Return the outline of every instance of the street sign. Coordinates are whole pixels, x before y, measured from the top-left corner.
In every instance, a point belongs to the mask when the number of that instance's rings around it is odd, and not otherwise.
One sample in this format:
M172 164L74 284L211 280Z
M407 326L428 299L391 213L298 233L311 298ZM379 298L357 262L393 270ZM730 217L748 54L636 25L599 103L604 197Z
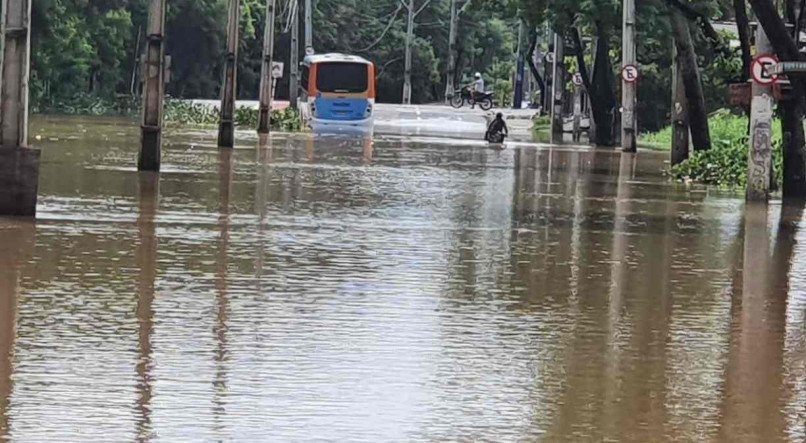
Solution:
M273 62L272 65L272 78L278 79L283 77L284 67L284 63L282 62Z
M584 83L581 73L575 73L573 77L573 83L577 86L582 86Z
M793 62L779 62L772 66L766 70L772 75L790 75L795 74L802 75L806 74L806 62L797 61Z
M754 59L751 69L752 77L755 83L761 85L770 85L777 81L778 76L769 72L769 68L777 64L777 58L773 55L760 55Z
M548 63L553 63L554 61L554 53L552 52L547 52L545 56L547 64Z
M623 67L621 74L624 81L628 83L632 83L637 82L640 76L638 68L634 65L627 65Z

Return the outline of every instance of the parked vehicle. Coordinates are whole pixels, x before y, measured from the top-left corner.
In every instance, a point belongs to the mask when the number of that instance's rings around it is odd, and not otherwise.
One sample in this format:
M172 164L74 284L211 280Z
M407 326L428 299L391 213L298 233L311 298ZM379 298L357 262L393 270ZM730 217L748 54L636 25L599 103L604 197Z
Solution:
M467 104L474 106L478 104L481 109L486 111L491 109L493 106L493 93L486 92L477 95L479 96L474 98L474 94L469 87L465 86L460 90L456 91L450 101L451 106L458 109Z

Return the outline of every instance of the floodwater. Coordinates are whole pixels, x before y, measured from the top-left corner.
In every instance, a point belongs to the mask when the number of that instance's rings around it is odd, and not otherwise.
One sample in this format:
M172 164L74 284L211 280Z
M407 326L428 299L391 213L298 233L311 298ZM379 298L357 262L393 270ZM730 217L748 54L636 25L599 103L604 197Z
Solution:
M643 153L637 158L610 151L525 146L499 151L477 144L425 138L379 137L372 143L354 139L274 136L263 145L250 133L242 133L235 152L218 152L212 131L170 130L161 176L136 174L137 127L115 120L37 119L32 134L44 150L38 222L0 220L0 440L27 441L650 441L803 442L806 436L806 229L803 206L745 207L742 197L670 184L662 175L664 154Z

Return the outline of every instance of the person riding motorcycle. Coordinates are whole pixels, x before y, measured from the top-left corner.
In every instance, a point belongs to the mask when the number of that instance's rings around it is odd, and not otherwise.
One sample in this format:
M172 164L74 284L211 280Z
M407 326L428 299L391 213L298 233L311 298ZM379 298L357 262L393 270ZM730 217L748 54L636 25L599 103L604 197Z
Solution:
M506 122L503 118L503 114L499 112L496 117L489 125L487 131L485 135L485 140L491 143L503 143L504 139L508 136L508 128Z
M481 77L481 72L477 72L473 77L476 79L473 82L473 106L470 108L476 108L476 102L480 100L484 97L484 93L487 92L484 88L484 78Z
M475 105L477 101L481 100L486 92L485 87L485 83L482 76L481 72L476 72L474 76L474 82L467 86L471 89L472 104L471 108L475 108Z

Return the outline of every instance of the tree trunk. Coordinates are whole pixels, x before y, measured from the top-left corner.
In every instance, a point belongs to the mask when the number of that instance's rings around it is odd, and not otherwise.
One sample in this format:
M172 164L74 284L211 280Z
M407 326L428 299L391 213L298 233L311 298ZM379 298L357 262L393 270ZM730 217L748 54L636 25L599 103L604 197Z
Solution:
M752 61L751 48L750 27L746 7L746 0L733 0L741 50L742 60L742 81L747 81L750 77L750 72Z
M781 102L781 108L784 144L783 145L783 156L783 193L784 197L806 197L806 153L804 149L806 142L803 125L803 111L795 99Z
M536 49L537 43L537 34L532 31L530 39L530 46L526 58L531 73L538 84L540 91L542 101L545 96L546 92L546 85L543 79L540 75L538 71L537 67L534 62L534 54Z
M450 21L448 56L448 62L446 79L446 87L444 97L446 103L449 103L450 99L453 95L455 90L455 83L454 83L456 67L455 50L457 35L458 20L457 5L457 0L451 0Z
M778 57L783 61L796 61L800 59L800 55L798 51L797 45L790 35L783 21L772 2L769 0L749 0L753 10L768 37L771 44Z
M598 42L594 59L593 76L589 74L583 51L578 29L573 28L573 37L576 48L578 65L585 87L588 92L595 127L592 138L594 143L599 146L614 146L616 142L614 135L615 122L614 113L616 106L616 100L615 91L613 87L614 81L609 53L608 36L601 23L597 22L596 29Z
M402 103L407 105L411 103L412 89L411 80L412 58L411 48L413 39L414 19L415 10L414 9L414 0L410 0L408 6L408 15L405 51L404 80Z
M689 26L687 21L679 10L670 7L670 21L677 51L677 60L684 83L688 108L688 115L693 147L695 151L709 150L711 146L710 133L708 125L708 119L695 51L693 45Z

